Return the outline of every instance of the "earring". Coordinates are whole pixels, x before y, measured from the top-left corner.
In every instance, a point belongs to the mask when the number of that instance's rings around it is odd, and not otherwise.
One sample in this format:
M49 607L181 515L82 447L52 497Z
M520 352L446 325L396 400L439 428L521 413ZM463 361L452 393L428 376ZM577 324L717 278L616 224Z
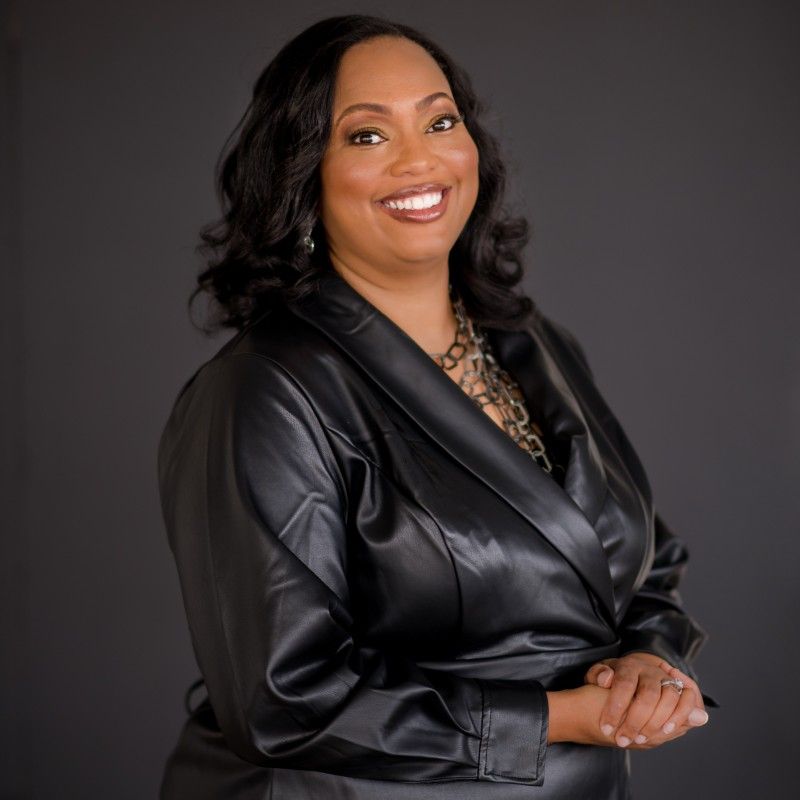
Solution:
M313 254L315 248L315 244L314 240L311 235L313 231L313 226L307 235L302 240L305 247L306 251L309 255Z

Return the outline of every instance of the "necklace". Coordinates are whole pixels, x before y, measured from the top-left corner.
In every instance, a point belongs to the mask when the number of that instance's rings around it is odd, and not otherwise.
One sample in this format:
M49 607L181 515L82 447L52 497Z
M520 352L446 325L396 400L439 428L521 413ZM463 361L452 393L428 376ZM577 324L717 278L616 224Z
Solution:
M461 297L455 296L451 283L448 288L454 313L458 322L455 338L445 353L428 353L441 368L448 371L453 369L465 358L469 359L458 382L460 386L479 408L492 404L501 414L504 428L511 437L547 473L552 473L553 465L546 452L540 430L530 418L521 389L511 375L499 365L494 356L488 339L479 325L475 324L467 315ZM477 392L478 383L483 383L484 391Z

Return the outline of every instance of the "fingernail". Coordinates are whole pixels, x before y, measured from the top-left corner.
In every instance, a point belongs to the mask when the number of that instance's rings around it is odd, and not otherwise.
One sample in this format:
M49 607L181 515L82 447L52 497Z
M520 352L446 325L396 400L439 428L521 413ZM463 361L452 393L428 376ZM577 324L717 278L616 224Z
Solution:
M598 683L604 683L611 675L611 671L604 669L598 673Z
M688 718L690 723L694 725L701 725L705 724L709 720L709 716L707 712L701 709L695 708L690 713Z
M646 736L642 734L638 734L635 738L635 740L634 740L637 744L641 744L647 741L647 737Z
M601 729L603 734L606 736L610 736L613 732L614 729L612 725L611 725L607 723L603 725L602 725Z
M617 743L618 743L620 747L627 747L630 743L631 740L627 737L625 736L621 736L617 739Z
M670 721L665 724L662 729L665 734L669 734L673 731L675 727L675 723Z

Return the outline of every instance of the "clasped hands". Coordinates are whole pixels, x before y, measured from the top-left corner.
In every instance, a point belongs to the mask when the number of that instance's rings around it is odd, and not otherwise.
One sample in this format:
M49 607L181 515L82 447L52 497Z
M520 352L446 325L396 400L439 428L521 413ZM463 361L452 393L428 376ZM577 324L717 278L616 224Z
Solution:
M689 730L705 724L709 719L700 690L696 682L660 657L652 653L636 651L621 657L605 659L596 663L589 668L584 677L585 684L599 687L606 690L594 700L600 708L596 722L603 736L619 746L634 749L648 749L683 735ZM661 686L661 679L678 678L685 684L682 693L671 685Z
M682 736L688 731L709 721L697 682L653 653L634 652L617 658L607 658L592 665L584 676L584 685L577 688L547 693L550 706L550 722L549 741L570 741L584 744L615 745L635 750L646 750ZM683 692L670 685L662 686L661 680L678 677L683 683Z

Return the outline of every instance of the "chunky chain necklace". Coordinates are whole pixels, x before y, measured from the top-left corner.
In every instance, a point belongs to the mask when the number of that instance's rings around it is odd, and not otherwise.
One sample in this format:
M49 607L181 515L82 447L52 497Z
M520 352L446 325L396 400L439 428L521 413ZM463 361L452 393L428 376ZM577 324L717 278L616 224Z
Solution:
M452 370L466 357L471 363L466 363L458 384L481 410L488 404L493 404L501 413L505 430L518 445L524 450L549 474L554 466L546 453L540 430L530 418L521 389L511 375L498 364L492 352L490 343L479 325L473 323L467 315L461 298L454 296L452 285L448 285L452 305L458 324L455 339L445 353L428 353L443 370ZM477 392L478 383L483 383L484 391Z

